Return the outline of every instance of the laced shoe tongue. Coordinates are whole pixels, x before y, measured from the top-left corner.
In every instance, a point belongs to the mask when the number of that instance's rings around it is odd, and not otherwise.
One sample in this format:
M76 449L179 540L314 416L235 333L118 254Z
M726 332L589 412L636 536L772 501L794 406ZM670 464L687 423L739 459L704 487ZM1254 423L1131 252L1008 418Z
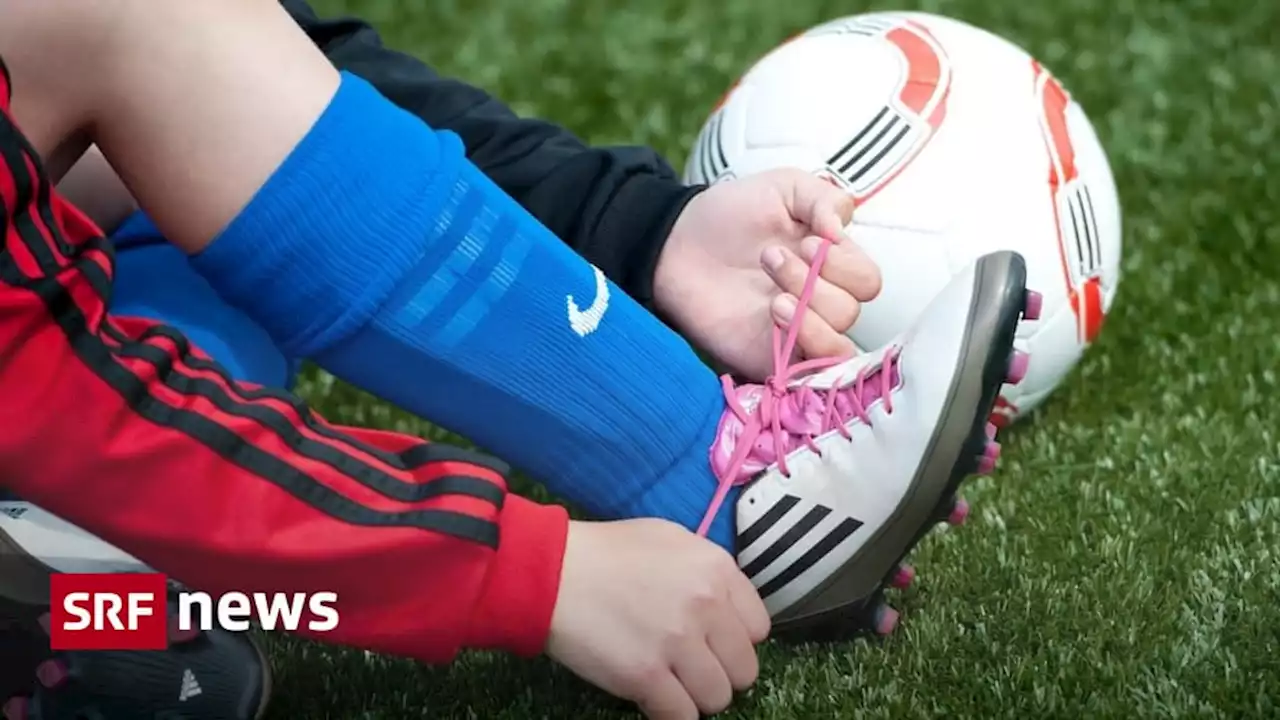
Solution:
M822 433L826 406L822 392L803 387L796 387L787 389L784 395L777 398L776 406L780 425L785 432L792 435L818 435Z
M726 393L726 399L732 398L748 416L744 419L732 410L724 414L718 427L710 458L713 471L717 478L737 484L743 482L773 464L774 459L767 457L775 452L773 438L761 424L758 411L761 403L765 400L766 388L760 385L742 385ZM745 435L754 435L749 441L754 446L738 468L730 467L733 457ZM735 477L725 477L729 473L733 473Z
M858 409L868 408L883 398L901 383L897 350L886 353L881 364L865 374L861 383L850 381L836 393L836 407L841 418L847 418L858 414Z
M736 407L722 418L712 452L711 465L717 477L739 485L778 462L779 454L785 455L816 437L842 426L854 417L867 421L866 410L900 383L900 378L895 355L889 354L880 366L869 369L859 378L849 377L834 387L819 390L805 385L803 380L781 389L775 389L769 385L747 385L726 389L726 399L736 402ZM752 444L737 468L730 466L744 439ZM782 431L780 438L773 428L774 417Z

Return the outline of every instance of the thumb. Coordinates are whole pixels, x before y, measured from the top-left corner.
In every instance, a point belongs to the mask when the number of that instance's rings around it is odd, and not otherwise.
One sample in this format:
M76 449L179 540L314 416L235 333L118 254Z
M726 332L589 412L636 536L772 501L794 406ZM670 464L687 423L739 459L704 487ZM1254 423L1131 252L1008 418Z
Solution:
M809 233L836 243L845 239L844 228L851 220L855 205L853 198L841 189L825 181L816 175L799 170L786 170L781 180L784 200L793 219L807 227Z

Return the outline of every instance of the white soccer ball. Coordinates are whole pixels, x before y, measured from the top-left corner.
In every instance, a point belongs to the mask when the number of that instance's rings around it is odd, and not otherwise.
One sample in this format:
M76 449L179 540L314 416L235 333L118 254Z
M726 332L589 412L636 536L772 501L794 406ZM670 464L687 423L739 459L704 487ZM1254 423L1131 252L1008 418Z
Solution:
M754 65L727 94L704 125L684 173L688 183L711 183L783 166L811 170L850 193L858 201L849 233L882 268L882 294L866 306L849 335L861 349L879 348L908 326L954 273L982 254L1004 249L1020 252L1028 262L1028 285L1044 297L1041 319L1021 323L1015 345L1030 354L1029 372L1019 385L1003 387L996 420L1010 421L1040 404L1067 375L1096 336L1114 298L1120 275L1121 215L1115 184L1104 150L1083 111L1040 64L1014 44L963 22L924 13L875 13L852 16L818 26L781 45Z

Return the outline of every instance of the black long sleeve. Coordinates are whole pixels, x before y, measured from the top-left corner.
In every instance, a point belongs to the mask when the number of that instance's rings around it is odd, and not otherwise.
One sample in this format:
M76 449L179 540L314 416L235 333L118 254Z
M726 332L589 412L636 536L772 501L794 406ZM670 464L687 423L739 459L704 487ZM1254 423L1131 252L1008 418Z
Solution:
M437 129L451 130L461 137L472 162L553 232L642 304L652 304L653 276L659 254L678 215L697 189L685 187L670 166L654 150L637 147L591 148L560 126L539 120L522 118L480 89L457 80L440 76L420 60L385 47L375 29L356 18L322 19L302 0L282 0L282 4L337 67L363 78L393 102Z

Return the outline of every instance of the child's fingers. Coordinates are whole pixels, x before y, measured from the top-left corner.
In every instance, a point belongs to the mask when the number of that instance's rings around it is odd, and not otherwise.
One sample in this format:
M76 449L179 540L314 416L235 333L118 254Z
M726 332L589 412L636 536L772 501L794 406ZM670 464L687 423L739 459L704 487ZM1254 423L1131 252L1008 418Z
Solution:
M831 245L821 270L821 278L840 290L846 292L859 302L869 302L879 294L882 284L881 274L877 265L856 242L849 241ZM800 256L807 264L813 264L823 240L815 235L803 240L800 245Z
M851 357L858 351L851 339L835 329L815 312L806 312L801 319L801 323L797 336L797 347L803 357L812 358L841 357ZM774 298L771 307L773 318L781 327L789 329L795 317L797 308L797 297L784 293Z
M820 277L816 281L809 305L809 313L815 314L836 331L843 332L852 327L860 312L859 302L853 294L826 279L827 269L831 263L830 255ZM773 246L762 252L761 262L766 272L782 292L796 298L801 297L812 266L783 246Z

